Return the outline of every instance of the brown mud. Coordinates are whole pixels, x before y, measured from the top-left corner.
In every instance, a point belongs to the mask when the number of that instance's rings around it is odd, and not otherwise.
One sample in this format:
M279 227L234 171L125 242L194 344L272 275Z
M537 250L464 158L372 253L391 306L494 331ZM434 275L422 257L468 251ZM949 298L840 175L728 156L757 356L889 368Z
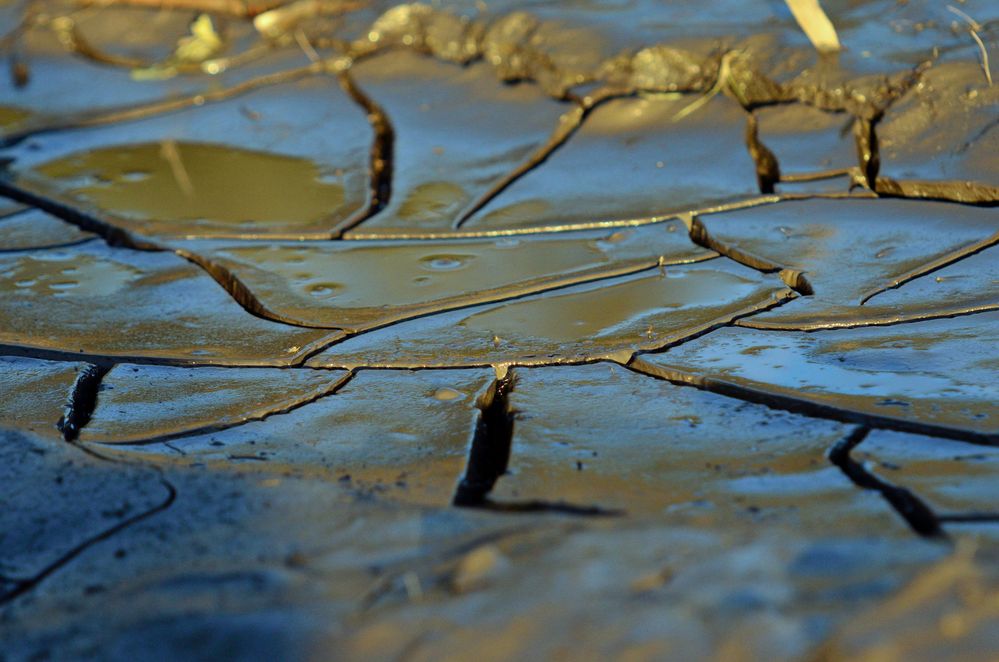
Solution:
M0 323L0 660L96 658L233 659L990 659L999 649L999 510L996 506L999 345L999 93L982 52L995 52L999 13L981 0L961 2L963 16L928 0L825 3L845 50L817 55L783 3L529 2L352 2L234 3L211 0L0 0Z

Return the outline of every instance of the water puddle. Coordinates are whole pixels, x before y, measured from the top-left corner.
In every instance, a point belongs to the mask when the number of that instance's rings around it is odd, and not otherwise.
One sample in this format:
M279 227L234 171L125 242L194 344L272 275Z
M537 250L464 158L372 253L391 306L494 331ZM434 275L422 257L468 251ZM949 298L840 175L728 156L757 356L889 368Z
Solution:
M503 240L458 243L422 242L406 244L376 245L337 244L309 245L302 244L209 246L192 243L183 244L195 252L205 253L243 281L268 308L288 318L321 325L356 328L427 310L437 310L507 296L523 288L542 287L544 283L605 265L612 262L613 250L602 250L591 240L556 240L533 242Z
M5 296L72 298L109 297L115 295L142 275L139 270L117 262L101 260L91 255L83 255L58 250L19 257L14 261L0 267L0 291Z
M767 302L779 286L779 281L743 269L666 268L665 275L657 271L567 289L500 304L417 319L375 331L341 342L313 359L310 366L386 365L400 367L522 362L529 364L602 356L621 350L654 347L725 319L738 311Z
M289 232L321 226L324 219L331 217L345 202L345 190L341 176L309 160L213 144L160 142L95 150L71 156L37 167L38 173L53 180L66 195L79 202L108 212L151 234L210 234L214 232L233 234L265 234L276 229Z

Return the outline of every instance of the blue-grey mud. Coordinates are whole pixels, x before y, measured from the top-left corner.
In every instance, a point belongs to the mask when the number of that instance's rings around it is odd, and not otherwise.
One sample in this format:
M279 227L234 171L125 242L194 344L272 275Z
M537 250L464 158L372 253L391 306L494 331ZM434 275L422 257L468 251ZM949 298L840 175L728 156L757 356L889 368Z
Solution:
M401 5L371 0L0 0L0 495L0 660L827 660L997 660L999 649L999 99L988 58L999 38L999 5L981 0L826 0L844 50L819 55L782 2L618 0L476 0Z

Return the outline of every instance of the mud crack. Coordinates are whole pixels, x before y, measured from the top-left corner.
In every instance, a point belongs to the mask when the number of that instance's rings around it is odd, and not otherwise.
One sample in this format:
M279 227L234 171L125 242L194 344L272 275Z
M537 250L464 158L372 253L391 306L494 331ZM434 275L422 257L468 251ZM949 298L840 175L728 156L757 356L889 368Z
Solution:
M828 451L828 458L836 466L857 486L863 489L879 492L885 500L906 522L914 532L925 537L946 537L940 525L940 520L933 510L908 489L890 484L868 471L864 465L853 459L849 453L865 440L870 431L869 427L861 426L856 428L846 437L835 443Z

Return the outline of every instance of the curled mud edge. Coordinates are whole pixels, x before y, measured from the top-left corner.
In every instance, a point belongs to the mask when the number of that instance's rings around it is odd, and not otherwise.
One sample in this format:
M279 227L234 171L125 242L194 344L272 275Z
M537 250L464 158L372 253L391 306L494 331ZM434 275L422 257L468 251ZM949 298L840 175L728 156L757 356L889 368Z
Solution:
M71 442L77 439L80 431L90 420L96 407L100 387L104 377L110 370L112 366L107 364L99 365L89 364L82 368L78 373L65 406L63 415L56 425L67 442Z
M515 414L509 403L509 395L515 387L516 373L509 369L502 378L495 379L484 394L480 396L476 404L479 411L469 447L469 455L464 475L459 481L452 501L453 505L467 507L480 507L485 503L498 478L506 472L509 462L513 437Z

